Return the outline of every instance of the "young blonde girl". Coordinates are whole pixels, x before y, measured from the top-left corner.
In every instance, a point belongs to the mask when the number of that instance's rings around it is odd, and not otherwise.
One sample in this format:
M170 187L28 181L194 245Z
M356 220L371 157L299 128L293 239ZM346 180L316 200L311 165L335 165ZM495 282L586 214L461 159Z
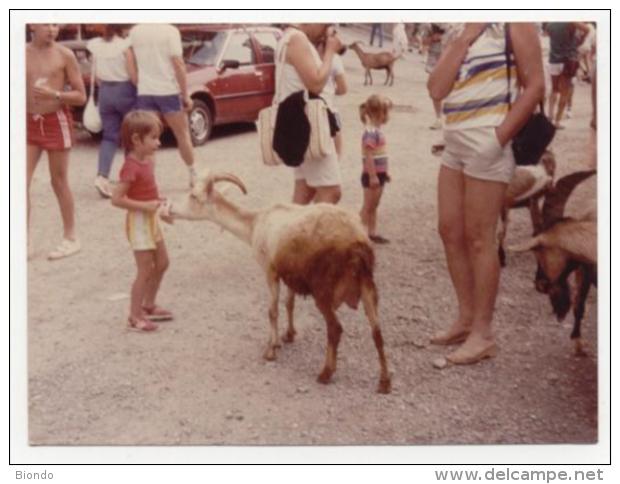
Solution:
M161 121L154 113L143 111L132 111L125 116L121 128L121 141L126 153L124 164L120 172L118 183L112 197L112 204L127 211L126 226L127 236L134 253L137 269L137 274L131 289L131 303L128 321L130 328L141 331L152 331L158 328L152 321L172 320L172 313L156 305L155 299L164 274L169 264L168 254L159 225L159 210L164 201L159 195L154 174L154 155L160 144L159 138L162 131ZM167 216L160 215L165 222L172 222Z
M392 103L387 97L372 95L359 107L360 117L365 126L362 137L363 171L361 178L361 182L364 192L363 206L360 213L362 220L368 231L369 238L376 243L389 243L389 240L376 233L377 219L377 210L381 199L384 183L389 182L387 148L385 137L381 130L382 126L387 123Z

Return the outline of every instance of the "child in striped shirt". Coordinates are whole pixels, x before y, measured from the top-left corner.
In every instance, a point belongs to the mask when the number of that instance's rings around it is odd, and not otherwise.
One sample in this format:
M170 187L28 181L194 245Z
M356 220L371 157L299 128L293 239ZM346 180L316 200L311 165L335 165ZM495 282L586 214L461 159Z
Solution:
M362 137L363 169L361 181L364 192L364 199L361 214L362 222L367 229L369 237L373 242L382 244L389 243L389 240L376 233L377 219L377 210L381 199L384 183L389 182L387 148L385 137L381 130L382 126L387 123L392 103L388 98L372 94L359 108L361 121L366 125Z

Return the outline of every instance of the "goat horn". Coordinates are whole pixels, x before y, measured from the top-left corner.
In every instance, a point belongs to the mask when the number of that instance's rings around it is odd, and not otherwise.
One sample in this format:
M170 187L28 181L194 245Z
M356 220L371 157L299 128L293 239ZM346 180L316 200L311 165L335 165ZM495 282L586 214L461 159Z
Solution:
M567 200L574 189L579 183L596 173L596 170L588 170L575 172L565 176L558 180L550 193L545 196L542 212L543 224L543 229L547 229L564 216L564 211Z
M214 185L219 182L227 181L239 187L243 194L247 194L247 190L245 186L241 180L236 176L227 172L222 174L215 174L209 176L206 182L206 191L208 195L211 195Z
M528 251L538 246L541 241L539 236L528 239L528 240L508 247L507 250L511 252L523 252Z

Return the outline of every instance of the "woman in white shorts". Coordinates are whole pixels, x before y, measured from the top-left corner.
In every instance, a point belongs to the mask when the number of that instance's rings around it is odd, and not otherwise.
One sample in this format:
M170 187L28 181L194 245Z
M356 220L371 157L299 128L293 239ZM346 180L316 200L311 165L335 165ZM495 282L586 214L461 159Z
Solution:
M443 100L445 151L438 181L438 202L439 230L444 246L450 275L457 297L458 313L447 329L436 334L430 342L445 345L464 343L446 357L453 364L470 364L496 355L497 349L491 325L499 280L499 262L496 247L496 225L515 166L510 141L526 122L544 95L544 80L539 38L535 25L530 23L509 24L509 34L514 54L511 63L510 87L508 81L505 48L506 24L496 23L487 24L471 23L466 25L447 48L429 78L428 86L432 99ZM520 81L518 98L516 79ZM509 109L509 95L512 102Z
M344 46L333 32L329 32L329 24L320 24L295 24L288 27L279 42L276 51L276 78L278 85L276 89L282 102L291 94L305 89L316 94L320 94L329 78L333 56ZM341 176L335 145L331 152L321 160L307 160L294 169L295 183L293 203L307 204L313 201L322 202L337 203L341 196ZM313 44L325 41L325 51L322 60ZM280 61L282 49L286 46L283 63Z

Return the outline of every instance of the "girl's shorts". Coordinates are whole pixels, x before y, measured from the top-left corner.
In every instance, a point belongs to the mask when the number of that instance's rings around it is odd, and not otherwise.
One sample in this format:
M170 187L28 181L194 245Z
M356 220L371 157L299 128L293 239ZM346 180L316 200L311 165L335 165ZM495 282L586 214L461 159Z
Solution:
M156 213L134 210L128 210L126 220L126 232L130 245L134 251L149 250L155 250L157 243L161 242L163 238L159 223L159 217Z
M390 176L386 173L377 173L377 176L379 180L381 188L382 187L386 184L385 183L390 181ZM363 188L370 188L369 179L369 174L364 172L361 176L361 183Z
M507 183L511 181L515 168L515 162L510 141L502 148L497 138L494 126L455 130L444 130L445 148L443 154L442 164L452 169L460 171L473 178L491 181Z
M294 168L294 172L295 180L304 180L308 186L313 188L331 186L339 186L341 183L341 178L340 167L337 154L332 142L332 151L325 157L319 160L306 159L300 166Z

